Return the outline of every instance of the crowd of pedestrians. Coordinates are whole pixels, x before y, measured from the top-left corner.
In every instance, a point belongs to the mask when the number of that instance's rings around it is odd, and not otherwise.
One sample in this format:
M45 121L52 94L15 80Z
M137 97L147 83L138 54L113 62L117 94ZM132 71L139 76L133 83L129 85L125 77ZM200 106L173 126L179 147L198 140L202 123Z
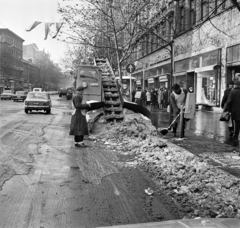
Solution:
M140 87L138 87L137 90L133 90L132 93L132 102L134 102L142 106L151 106L154 108L162 110L165 108L167 108L167 106L169 103L169 91L168 89L164 87L158 88L152 88L148 89L148 88L143 89Z

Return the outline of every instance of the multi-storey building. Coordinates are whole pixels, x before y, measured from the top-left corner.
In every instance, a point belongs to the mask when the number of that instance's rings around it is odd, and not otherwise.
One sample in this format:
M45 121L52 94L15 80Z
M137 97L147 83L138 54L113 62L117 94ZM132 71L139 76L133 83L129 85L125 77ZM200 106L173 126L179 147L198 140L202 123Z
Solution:
M23 39L8 29L6 28L0 28L0 92L2 92L5 87L10 87L14 90L17 87L22 87L23 83L23 79L22 74L23 70L22 65L22 53L23 55L22 45L24 41Z
M31 59L32 61L32 63L36 64L40 57L41 57L42 53L42 51L39 51L39 50L36 44L34 42L33 44L23 45L23 58L24 60L28 60Z
M162 6L161 11L161 17L158 23L154 23L154 32L160 36L158 37L151 32L147 32L142 36L135 53L133 57L137 67L137 71L132 75L137 78L137 84L142 87L157 88L165 86L169 88L174 83L182 83L187 90L190 87L194 87L197 103L209 106L219 106L225 89L228 83L236 78L240 75L240 11L233 4L231 0L180 0L173 2L169 2Z

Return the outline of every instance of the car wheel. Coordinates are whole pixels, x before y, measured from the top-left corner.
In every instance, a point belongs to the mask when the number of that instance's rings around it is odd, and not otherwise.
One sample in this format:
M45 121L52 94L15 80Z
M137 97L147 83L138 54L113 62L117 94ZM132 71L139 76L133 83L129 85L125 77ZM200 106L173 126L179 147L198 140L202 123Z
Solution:
M50 114L51 112L51 108L50 108L46 110L46 114Z
M28 114L28 109L25 109L25 113Z

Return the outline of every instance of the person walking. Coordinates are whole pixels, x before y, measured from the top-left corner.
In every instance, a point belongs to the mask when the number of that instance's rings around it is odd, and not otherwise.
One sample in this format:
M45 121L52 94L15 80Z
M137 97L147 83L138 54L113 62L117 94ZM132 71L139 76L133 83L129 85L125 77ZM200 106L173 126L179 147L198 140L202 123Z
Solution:
M151 95L149 89L148 89L146 93L146 97L147 101L146 100L147 106L150 105L151 101Z
M163 109L163 88L159 88L158 93L158 98L159 110Z
M232 81L231 81L228 86L228 88L224 91L224 95L222 99L221 106L222 109L224 109L224 107L228 99L229 94L231 90L232 90L234 86L234 82Z
M238 136L239 138L240 126L240 81L236 80L234 82L234 87L230 92L228 96L228 98L224 108L224 112L228 111L229 112L231 113L231 116L233 124L233 131L234 129L233 138L235 144L236 142L236 145L239 145Z
M163 108L167 108L168 104L169 104L169 92L167 88L164 88L163 91Z
M180 112L181 108L181 106L185 106L186 96L187 91L183 89L178 85L180 84L175 83L172 88L173 90L169 97L170 101L170 113L172 114L171 118L172 120L175 119ZM173 129L174 137L176 137L176 131L178 126L179 118L178 119L173 125ZM183 124L184 124L183 128L185 128L185 119Z
M70 127L70 131L69 135L74 135L74 143L76 147L87 147L87 145L83 143L84 138L84 135L88 135L88 128L86 118L86 111L92 106L89 104L82 104L84 87L81 86L76 89L76 93L74 95L72 99L73 105L75 109L72 116L71 121Z
M228 86L228 87L224 92L224 93L221 104L221 108L224 109L226 102L227 102L230 91L234 88L234 83L235 82L231 81ZM231 117L230 120L231 118L231 122L230 122L232 126L229 127L229 130L230 136L233 136L234 132L234 128L233 126L234 124ZM229 123L228 121L227 123Z
M132 102L136 101L135 100L135 97L136 91L135 88L132 92Z

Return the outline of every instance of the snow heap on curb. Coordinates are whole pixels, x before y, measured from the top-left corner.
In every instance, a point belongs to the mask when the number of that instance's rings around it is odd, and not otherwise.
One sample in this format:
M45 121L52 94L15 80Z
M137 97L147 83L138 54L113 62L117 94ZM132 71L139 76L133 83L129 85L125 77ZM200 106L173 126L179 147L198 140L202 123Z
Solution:
M219 218L240 218L240 180L224 172L209 164L202 159L192 154L186 150L167 141L161 138L149 121L140 118L138 119L130 119L125 122L108 125L105 132L98 136L98 140L103 141L114 150L120 153L131 155L135 159L136 163L150 173L161 190L170 196L177 205L184 213L186 218L206 217Z

